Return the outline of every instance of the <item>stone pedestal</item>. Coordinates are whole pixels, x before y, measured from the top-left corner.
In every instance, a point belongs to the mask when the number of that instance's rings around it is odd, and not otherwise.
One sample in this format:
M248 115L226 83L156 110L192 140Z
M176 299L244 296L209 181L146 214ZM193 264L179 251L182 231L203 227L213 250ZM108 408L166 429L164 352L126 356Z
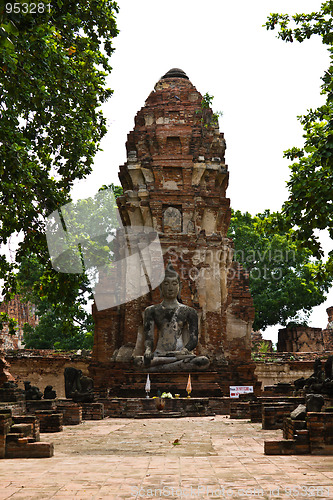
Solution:
M53 443L39 442L39 423L37 417L28 416L16 417L12 416L11 410L2 410L0 413L0 458L47 458L53 456L54 450Z
M94 402L96 403L80 403L80 404L82 411L82 419L85 420L100 420L104 418L104 407L103 403L99 402Z
M60 413L55 413L51 410L46 410L42 411L36 411L36 417L38 418L40 426L40 433L46 433L63 432L63 414L59 412Z
M253 363L239 363L237 364L229 363L222 366L210 366L207 371L197 372L191 372L192 391L194 397L219 397L224 396L229 397L229 387L237 385L253 385L255 394L260 395L260 386L254 374L255 366ZM132 363L121 363L111 362L109 363L92 363L90 366L90 374L94 378L96 391L103 397L108 394L111 397L145 397L145 385L147 377L147 372L140 370L135 370ZM183 372L177 373L149 373L151 384L151 395L155 396L158 389L162 392L170 392L176 394L186 395L186 387L189 373Z
M82 407L78 404L69 399L57 399L56 402L56 406L57 412L61 412L63 415L63 425L77 425L82 423Z
M327 412L307 412L306 421L292 421L286 416L284 422L283 436L286 440L276 441L265 441L265 454L270 455L289 455L300 454L323 455L333 456L333 413Z

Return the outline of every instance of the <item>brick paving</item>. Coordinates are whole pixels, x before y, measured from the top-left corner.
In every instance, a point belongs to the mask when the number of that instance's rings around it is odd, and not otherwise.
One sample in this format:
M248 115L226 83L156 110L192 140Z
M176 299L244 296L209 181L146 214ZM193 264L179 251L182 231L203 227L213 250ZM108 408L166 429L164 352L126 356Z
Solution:
M105 419L101 421L87 421L77 426L65 426L63 432L42 435L41 440L55 442L55 456L48 459L5 459L0 461L0 500L11 499L33 500L46 499L85 499L194 498L199 499L230 498L239 500L248 499L333 498L333 456L264 456L263 451L264 439L282 439L282 430L261 430L261 424L253 424L246 420L232 420L225 416L172 419Z

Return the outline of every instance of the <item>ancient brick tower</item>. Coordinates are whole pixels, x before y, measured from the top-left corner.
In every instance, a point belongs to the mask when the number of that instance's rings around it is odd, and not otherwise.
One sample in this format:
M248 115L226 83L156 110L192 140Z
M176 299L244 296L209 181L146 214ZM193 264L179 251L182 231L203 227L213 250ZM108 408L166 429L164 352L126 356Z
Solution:
M224 391L228 382L232 385L254 383L254 367L250 361L251 333L254 311L246 275L239 264L232 261L233 243L226 236L230 221L230 201L226 196L229 175L224 156L226 147L224 137L210 108L182 70L172 69L160 79L146 101L145 106L137 113L134 130L127 136L127 162L120 169L119 177L125 194L117 200L120 213L124 226L149 226L154 228L159 234L165 262L170 259L180 275L183 285L181 295L183 302L197 310L200 321L199 345L196 352L211 358L211 369L225 378ZM132 371L130 356L143 354L142 315L144 308L161 300L159 290L155 289L149 294L116 308L99 311L94 307L94 316L96 324L93 357L91 372L97 386L114 385L105 374L107 370L120 376L118 387L121 383L120 369Z

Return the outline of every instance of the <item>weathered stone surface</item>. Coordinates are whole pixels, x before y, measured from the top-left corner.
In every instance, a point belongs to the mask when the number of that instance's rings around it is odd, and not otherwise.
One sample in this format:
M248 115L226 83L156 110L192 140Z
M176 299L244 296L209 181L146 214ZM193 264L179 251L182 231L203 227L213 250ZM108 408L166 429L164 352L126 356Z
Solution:
M57 412L62 413L63 415L63 425L79 425L82 421L82 408L79 404L72 401L73 400L60 399L62 400L57 400L56 405Z
M86 403L94 401L93 384L93 380L89 377L82 374L82 371L72 367L68 367L64 369L65 386L66 398L70 398L77 402L86 402Z
M40 430L41 433L46 433L61 432L63 429L63 413L54 413L51 411L45 410L43 411L36 411L36 416L39 420Z
M5 458L6 442L6 437L9 431L12 424L11 411L9 410L2 410L0 413L0 459Z
M318 352L326 350L325 349L322 330L321 328L314 328L303 326L293 326L278 330L278 339L277 350L283 352L308 352L314 351Z
M298 326L284 328L279 330L278 339L277 350L281 352L316 352L318 353L326 351L333 351L333 306L326 309L328 316L328 323L326 329Z
M27 401L26 402L26 409L28 413L33 414L37 412L38 411L54 411L56 408L56 404L55 400L29 400Z
M333 455L333 413L317 412L308 412L305 421L292 420L291 418L285 418L283 428L283 437L288 441L265 441L265 454L301 454L324 455Z
M263 403L262 408L262 428L266 430L271 429L283 429L283 424L284 418L290 415L291 411L295 409L297 402L291 401L290 402L286 401L283 402L277 401L274 403Z
M82 403L80 404L82 411L82 419L85 420L100 420L104 418L104 407L103 403L99 402L97 403Z
M37 417L31 416L12 417L12 413L10 409L0 411L0 458L36 458L49 457L53 456L54 447L52 443L43 443L39 442L39 425Z
M32 435L35 441L39 441L40 439L40 432L39 421L37 417L35 416L29 415L25 415L17 416L13 414L13 421L15 425L18 424L28 424L32 426Z
M65 398L65 386L63 377L59 377L59 373L63 373L66 367L72 367L81 370L84 375L88 375L88 366L91 358L73 353L65 353L57 351L47 350L18 350L20 351L6 353L6 359L9 363L11 372L21 388L25 380L30 380L32 385L36 385L42 389L48 385L52 385L58 397ZM6 401L16 401L21 391L16 394L13 393L9 396L16 399L6 399ZM0 387L0 401L2 401L2 391Z
M33 424L31 423L16 423L18 424L13 424L11 427L11 432L16 433L22 434L24 438L25 437L28 437L33 436Z
M306 414L306 406L302 404L290 413L290 415L291 419L296 420L305 420Z
M163 300L160 304L150 306L144 310L144 327L145 349L144 356L137 356L134 361L152 372L162 372L195 371L206 370L210 364L207 356L197 356L192 352L198 343L198 316L196 310L179 302L181 282L179 274L175 272L170 261L165 269L165 276L160 288ZM155 326L157 330L157 343L154 350L155 338Z
M320 394L308 394L306 397L306 408L307 412L320 412L324 404L324 397Z
M52 443L42 442L31 442L33 443L18 441L8 443L6 447L6 458L49 458L53 456L54 452L54 447Z
M165 404L163 413L156 410L155 399L149 398L111 398L100 400L104 403L105 417L133 418L154 417L164 418L163 417L205 416L217 414L224 415L229 415L232 400L226 397L206 398L198 398L194 397L188 398L184 395L187 393L183 390L184 396L172 399L164 398Z

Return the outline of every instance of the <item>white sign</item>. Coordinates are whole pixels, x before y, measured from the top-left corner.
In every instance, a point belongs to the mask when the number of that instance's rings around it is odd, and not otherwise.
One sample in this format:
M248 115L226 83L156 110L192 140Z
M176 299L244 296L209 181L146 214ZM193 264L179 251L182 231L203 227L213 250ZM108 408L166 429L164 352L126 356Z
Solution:
M240 394L244 394L253 393L253 386L230 386L230 398L239 398L239 396Z

